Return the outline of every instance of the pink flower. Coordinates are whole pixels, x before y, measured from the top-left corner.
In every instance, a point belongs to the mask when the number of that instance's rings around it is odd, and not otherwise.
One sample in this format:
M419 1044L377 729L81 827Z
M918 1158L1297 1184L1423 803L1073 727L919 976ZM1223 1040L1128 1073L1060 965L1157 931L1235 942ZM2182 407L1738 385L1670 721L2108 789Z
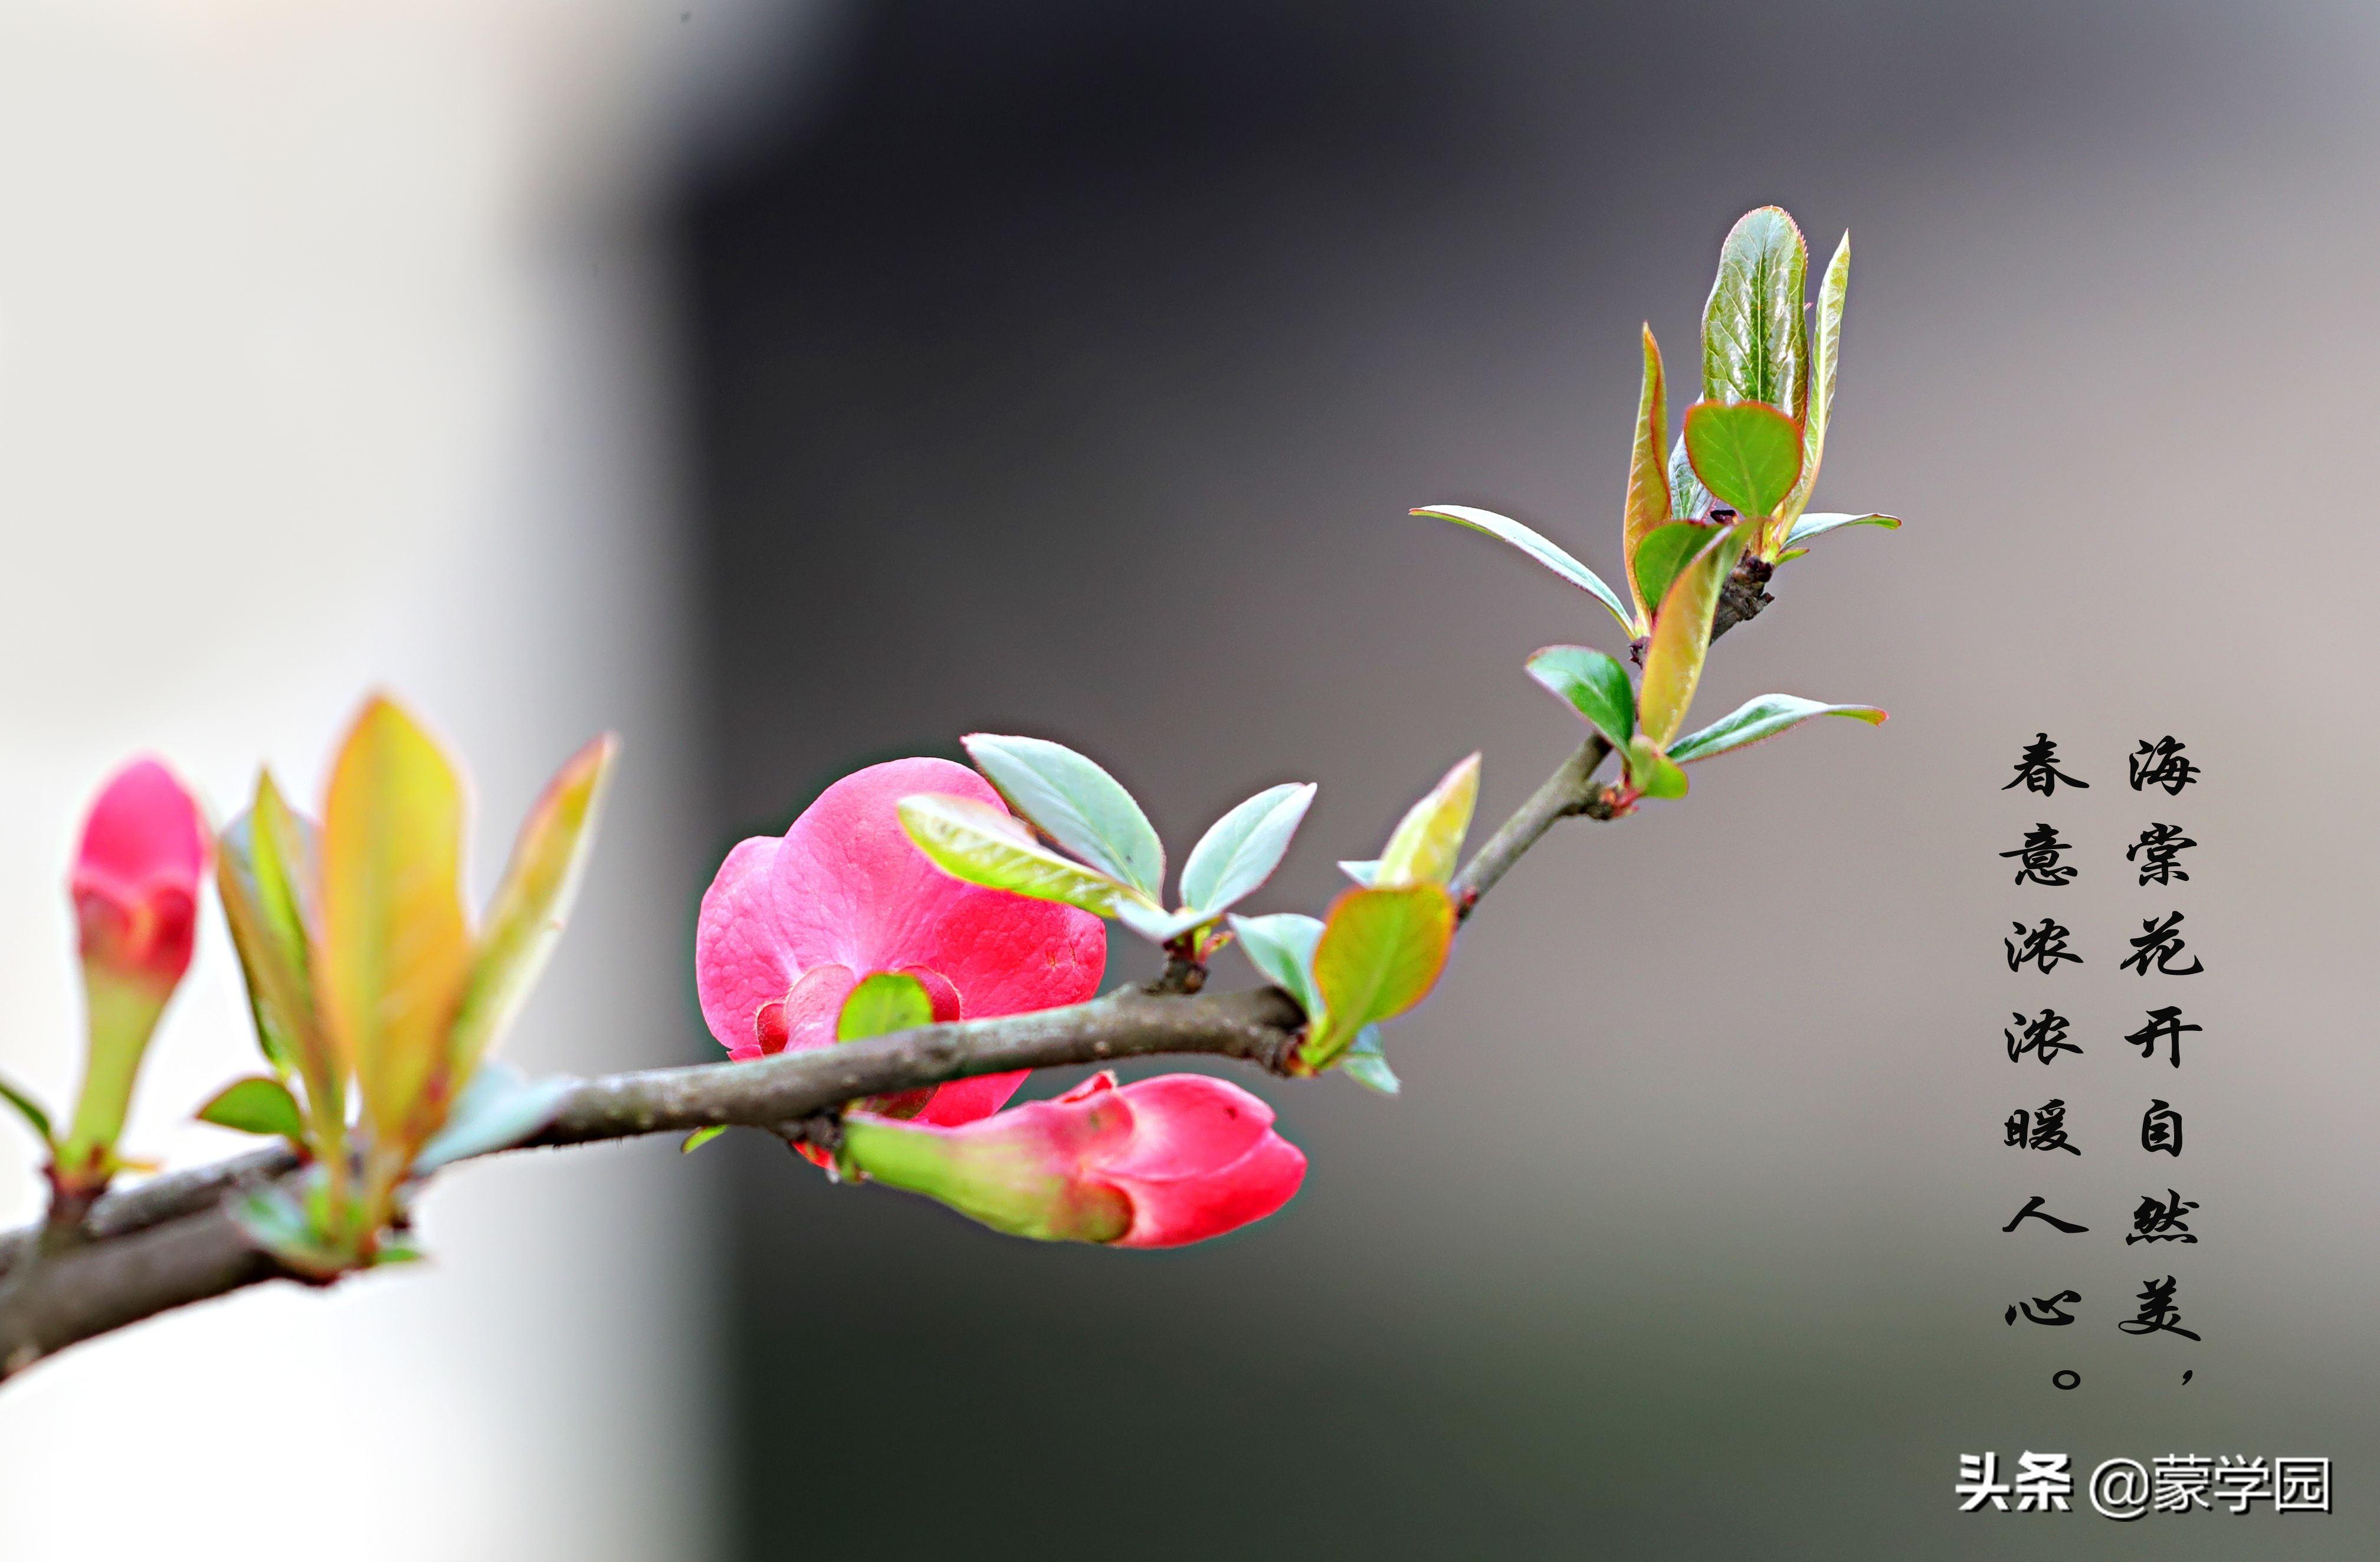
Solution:
M1104 969L1107 935L1100 919L1073 908L968 885L941 873L907 839L895 813L899 799L937 792L1004 807L994 789L972 771L941 759L917 758L873 765L835 782L781 837L747 838L729 853L701 905L697 935L697 990L713 1036L737 1059L832 1044L843 1002L858 981L880 971L907 972L926 986L938 1020L989 1018L1072 1004L1093 996ZM987 1117L1006 1102L1026 1077L1019 1071L953 1081L933 1089L917 1116L925 1122L953 1125Z
M932 1196L998 1229L1038 1239L1095 1241L1127 1247L1165 1248L1203 1240L1263 1218L1288 1202L1303 1181L1306 1157L1273 1129L1273 1112L1261 1099L1229 1082L1201 1075L1170 1074L1119 1088L1112 1074L1102 1072L1058 1099L1033 1103L957 1128L929 1128L856 1114L844 1122L844 1160L868 1178Z
M142 758L122 768L101 791L87 818L68 885L78 918L80 951L86 963L170 992L185 972L191 958L199 883L207 860L208 833L197 804L171 772L155 759Z

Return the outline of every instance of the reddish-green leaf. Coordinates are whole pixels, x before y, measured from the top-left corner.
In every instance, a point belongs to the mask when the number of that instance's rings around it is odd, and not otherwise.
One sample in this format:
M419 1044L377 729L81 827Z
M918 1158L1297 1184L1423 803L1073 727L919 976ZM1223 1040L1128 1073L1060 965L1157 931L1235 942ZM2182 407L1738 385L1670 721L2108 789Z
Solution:
M1663 364L1658 345L1647 323L1642 330L1643 373L1630 466L1624 514L1624 543L1631 589L1636 607L1635 635L1647 632L1653 610L1660 600L1658 589L1645 587L1640 576L1639 551L1646 536L1671 519L1671 497L1665 463L1666 417Z
M1703 339L1703 393L1712 400L1730 402L1762 401L1799 419L1807 393L1807 351L1804 310L1807 251L1804 238L1790 215L1777 206L1765 206L1746 214L1728 234L1705 313Z
M1690 408L1683 421L1688 452L1697 476L1720 503L1735 509L1742 519L1759 519L1774 514L1792 489L1801 467L1801 432L1792 420L1775 409L1760 403L1724 404L1706 401Z
M1317 1072L1331 1065L1366 1027L1398 1016L1423 1000L1436 982L1450 950L1456 920L1452 901L1441 885L1424 882L1399 888L1349 889L1334 903L1314 953L1314 979L1323 1007L1299 1054L1304 1066Z
M1680 521L1660 527L1646 537L1636 557L1640 580L1647 595L1649 633L1650 614L1665 597L1679 570L1718 534L1711 525Z
M375 696L361 712L335 759L325 806L322 836L322 920L316 956L320 996L332 1033L353 1066L367 1120L382 1148L408 1153L440 1125L454 1081L446 1072L446 1040L470 969L472 946L459 885L465 806L461 780L436 743L393 701Z
M1715 613L1720 594L1756 522L1746 521L1718 535L1680 572L1663 601L1644 661L1644 671L1637 697L1639 731L1655 746L1665 749L1678 732L1693 697L1708 649Z
M1476 801L1481 757L1475 751L1455 766L1403 816L1378 860L1373 882L1381 888L1422 883L1445 884L1453 874Z
M222 834L217 865L218 893L239 956L261 1048L277 1070L292 1071L303 1081L320 1152L335 1154L344 1129L346 1066L322 1020L314 989L313 953L320 918L320 842L313 825L288 807L269 772L260 773L253 806Z
M1643 796L1657 799L1674 799L1686 795L1689 783L1684 772L1660 749L1641 733L1633 738L1625 752L1629 784Z
M587 744L554 775L525 820L492 905L450 1041L451 1077L467 1080L521 1005L558 938L582 873L604 784L617 753L617 739L606 733Z
M1839 368L1840 336L1846 299L1851 251L1850 236L1846 229L1821 279L1811 336L1811 371L1803 420L1802 472L1782 512L1788 519L1799 517L1805 508L1818 475Z

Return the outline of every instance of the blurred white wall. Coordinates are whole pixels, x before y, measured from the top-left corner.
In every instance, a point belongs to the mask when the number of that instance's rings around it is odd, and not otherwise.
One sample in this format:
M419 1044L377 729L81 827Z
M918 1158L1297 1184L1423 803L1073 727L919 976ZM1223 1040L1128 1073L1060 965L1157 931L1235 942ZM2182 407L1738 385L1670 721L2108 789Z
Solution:
M107 767L142 747L167 754L227 817L265 758L300 796L315 796L330 743L368 685L390 685L454 740L477 783L474 881L483 892L543 775L594 729L620 729L627 752L577 924L508 1050L532 1068L584 1072L687 1056L683 935L703 864L693 836L683 581L671 492L666 303L641 218L674 152L733 98L733 72L798 14L532 0L413 4L8 4L0 5L0 1068L60 1103L77 1081L77 1011L62 879L81 800ZM342 1557L591 1559L698 1556L709 1547L705 1169L654 1143L465 1169L426 1202L431 1267L307 1294L281 1286L166 1319L53 1361L0 1392L0 1499L11 1556L249 1556L264 1538L236 1519L243 1489L269 1488L274 1532L323 1534ZM192 975L153 1048L128 1147L185 1165L241 1147L188 1115L254 1058L227 939L211 909ZM0 1125L0 1217L37 1213L33 1150L13 1125Z

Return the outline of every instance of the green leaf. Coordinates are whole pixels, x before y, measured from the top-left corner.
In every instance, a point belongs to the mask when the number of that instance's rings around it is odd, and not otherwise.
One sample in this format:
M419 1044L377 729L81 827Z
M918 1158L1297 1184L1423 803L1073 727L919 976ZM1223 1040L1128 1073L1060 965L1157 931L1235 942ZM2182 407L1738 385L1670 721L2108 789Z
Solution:
M1450 950L1456 920L1451 897L1439 883L1420 883L1399 887L1348 890L1334 903L1314 952L1314 979L1323 1007L1299 1051L1302 1063L1316 1073L1330 1066L1366 1027L1396 1017L1418 1004L1436 983Z
M249 1077L234 1081L210 1100L196 1115L200 1120L239 1132L279 1136L303 1145L307 1139L304 1117L296 1099L279 1080L266 1077Z
M1706 398L1722 402L1764 402L1798 420L1806 402L1808 364L1804 301L1807 251L1803 234L1783 209L1767 205L1746 214L1728 234L1705 312L1703 337L1703 389Z
M726 1129L724 1126L714 1125L695 1129L683 1141L680 1148L682 1153L690 1153L724 1133Z
M1782 513L1791 518L1802 515L1818 475L1839 368L1840 336L1847 290L1851 251L1850 235L1846 229L1822 277L1818 290L1811 345L1810 385L1803 418L1803 457L1802 472Z
M359 714L334 763L322 831L322 900L319 989L332 1031L353 1065L365 1113L379 1144L398 1151L412 1150L435 1130L448 1087L446 1040L470 967L472 948L459 885L465 808L461 780L435 742L392 700L375 696Z
M1337 865L1349 879L1360 886L1370 887L1377 883L1380 862L1376 860L1340 860Z
M1672 445L1669 467L1672 516L1679 521L1704 519L1713 505L1712 496L1693 470L1682 428ZM1660 596L1652 593L1648 600L1657 604Z
M45 1146L52 1146L55 1142L52 1123L48 1114L34 1097L4 1077L0 1077L0 1099L16 1111L29 1125Z
M1158 906L1129 897L1119 899L1113 916L1141 938L1160 946L1215 918L1216 913L1190 906L1169 913Z
M291 1063L304 1084L320 1152L334 1153L344 1141L348 1064L327 1028L317 992L316 948L322 927L322 842L315 824L288 806L268 769L260 773L246 840L263 941L281 958L273 978L277 1016Z
M1658 799L1674 799L1686 795L1689 784L1687 776L1670 758L1641 733L1633 739L1626 751L1630 785L1642 796Z
M604 786L617 753L617 738L607 733L586 744L557 772L525 818L476 949L471 973L449 1039L449 1065L454 1078L468 1078L525 1000L559 936L583 872Z
M1412 510L1413 515L1445 520L1497 538L1513 546L1572 585L1594 595L1632 635L1635 632L1633 615L1616 593L1599 577L1563 550L1524 524L1487 510L1463 506L1438 505Z
M378 1268L426 1262L428 1254L408 1234L392 1233L382 1236L373 1249L369 1263L369 1267Z
M1785 543L1790 547L1805 543L1811 539L1845 527L1867 525L1897 530L1902 525L1900 518L1875 513L1809 512L1800 516L1786 537Z
M417 1155L411 1170L419 1177L454 1162L520 1145L548 1127L577 1081L565 1075L528 1080L516 1068L499 1059L484 1062L457 1096L442 1129Z
M1674 743L1670 757L1682 765L1764 740L1817 715L1838 715L1879 726L1888 714L1874 706L1828 704L1790 695L1772 693L1755 698L1717 722Z
M1318 789L1314 783L1276 785L1245 800L1218 820L1194 847L1181 872L1181 897L1184 904L1212 915L1232 907L1262 885L1279 865Z
M1649 627L1652 612L1661 599L1658 589L1648 589L1643 582L1640 549L1646 536L1671 519L1671 500L1662 447L1666 435L1665 393L1662 360L1648 323L1642 328L1643 372L1625 502L1623 538L1632 594L1637 608L1633 634L1642 635Z
M304 958L303 944L293 949L280 947L266 926L257 890L250 842L254 830L253 812L242 812L218 835L216 866L219 893L239 957L261 1052L276 1072L285 1074L298 1067L297 1043L290 1034L294 1021L286 1017L288 1007L300 1003L310 1010L310 997L299 974L289 969L291 958Z
M1314 953L1325 925L1318 919L1297 913L1279 913L1257 917L1232 916L1229 921L1251 963L1269 981L1293 997L1310 1020L1321 1012L1322 1003L1312 975Z
M934 1019L931 996L918 978L903 972L882 971L870 974L853 987L837 1016L836 1040L844 1043L929 1025Z
M1393 1097L1401 1092L1401 1081L1389 1064L1382 1051L1378 1026L1366 1026L1341 1056L1339 1067L1349 1078L1368 1089Z
M1480 755L1475 751L1451 769L1435 787L1409 810L1397 826L1378 860L1374 883L1384 888L1425 883L1444 885L1458 868L1461 848L1475 807L1480 774Z
M1716 536L1716 530L1711 525L1690 522L1675 522L1658 529L1646 538L1638 555L1639 579L1647 592L1648 612L1647 625L1682 567Z
M1153 902L1160 896L1166 859L1159 836L1129 792L1094 761L1061 744L1045 739L977 733L961 738L972 760L1014 809L1059 845L1107 876L1135 889Z
M1592 649L1568 644L1539 649L1525 665L1534 680L1565 701L1615 748L1624 753L1635 728L1635 697L1626 670L1614 658Z
M251 1243L292 1271L318 1279L330 1279L351 1266L351 1257L317 1228L305 1204L282 1185L270 1183L242 1189L225 1201L225 1213Z
M1707 652L1718 598L1756 522L1746 521L1718 534L1681 572L1664 598L1644 661L1644 672L1638 694L1638 728L1656 747L1666 747L1678 732L1692 700Z
M1004 809L970 799L923 793L900 800L897 812L905 833L938 867L965 882L1078 907L1102 916L1113 916L1131 892L1109 876L1057 854L1032 838L1029 829Z
M1696 473L1717 499L1748 520L1774 515L1799 476L1801 431L1787 415L1761 403L1725 404L1706 400L1688 409L1683 423L1689 456Z

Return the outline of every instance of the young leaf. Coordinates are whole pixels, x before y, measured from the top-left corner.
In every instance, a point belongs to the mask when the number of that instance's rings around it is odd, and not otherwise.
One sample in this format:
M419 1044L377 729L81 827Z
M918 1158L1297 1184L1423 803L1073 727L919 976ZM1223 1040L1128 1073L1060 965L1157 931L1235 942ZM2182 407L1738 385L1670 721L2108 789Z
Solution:
M313 986L313 945L319 923L320 842L312 824L288 808L268 771L260 774L253 805L222 834L217 862L217 888L242 966L261 1050L277 1072L295 1072L304 1082L318 1132L334 1134L344 1120L345 1068L323 1026Z
M1803 514L1796 519L1785 540L1786 545L1791 547L1836 530L1852 526L1869 525L1888 529L1899 529L1902 523L1899 517L1872 513L1810 512Z
M1806 327L1804 316L1807 251L1803 234L1782 209L1767 205L1746 214L1726 236L1713 288L1706 306L1703 337L1703 385L1705 397L1720 402L1764 402L1799 420L1807 397Z
M1354 883L1360 886L1370 887L1377 883L1379 867L1379 860L1342 860L1336 865Z
M1135 889L1152 901L1160 896L1166 859L1157 833L1128 791L1094 761L1061 744L1043 739L978 733L961 738L971 758L1014 810L1061 846L1109 877Z
M1647 625L1680 569L1717 535L1714 527L1702 523L1676 522L1659 528L1647 536L1638 555L1639 580L1648 593Z
M727 1131L723 1126L713 1125L695 1129L689 1133L680 1145L681 1153L690 1153Z
M469 970L471 945L459 886L465 805L459 777L431 738L389 699L375 696L361 712L334 762L324 814L319 988L333 1035L352 1062L363 1105L379 1142L393 1149L412 1149L438 1125L448 1032Z
M297 1066L297 1044L290 1035L294 1021L285 1017L298 1003L311 1007L302 979L289 969L291 951L276 947L259 903L249 842L254 829L253 813L244 812L230 822L218 836L216 864L219 893L240 959L261 1051L277 1073L285 1073ZM302 949L293 952L302 960Z
M1801 516L1814 489L1818 473L1838 372L1841 327L1846 299L1851 251L1850 235L1846 229L1822 277L1818 290L1812 333L1810 383L1803 420L1803 470L1782 513L1789 518Z
M1627 672L1614 658L1585 647L1562 645L1542 648L1530 658L1525 668L1536 682L1567 702L1624 756L1635 728L1635 697Z
M1662 452L1667 432L1662 360L1648 323L1642 329L1643 375L1629 473L1623 524L1625 554L1632 594L1636 606L1634 634L1643 634L1649 626L1652 612L1660 600L1658 589L1647 589L1641 577L1640 549L1646 535L1671 519L1671 496Z
M1801 431L1787 415L1761 403L1727 404L1706 401L1689 408L1683 423L1688 453L1696 473L1718 501L1737 510L1742 519L1771 517L1791 492L1799 474Z
M1195 907L1186 907L1171 913L1152 903L1128 896L1120 899L1112 915L1135 934L1149 942L1161 946L1213 919L1215 913Z
M846 996L837 1019L836 1039L840 1043L932 1024L934 1016L931 996L918 978L903 972L879 971L861 980Z
M607 733L588 743L557 772L526 817L488 915L449 1043L452 1078L468 1079L521 1006L559 935L583 871L603 788L617 751L617 738Z
M0 1077L0 1099L16 1111L33 1130L46 1147L55 1145L55 1138L51 1120L46 1111L34 1097L6 1079Z
M1342 1056L1339 1067L1347 1076L1366 1088L1386 1095L1394 1096L1400 1092L1401 1082L1383 1055L1378 1026L1366 1026Z
M241 1132L262 1135L276 1135L302 1144L306 1140L305 1119L295 1098L279 1080L259 1076L237 1080L212 1097L196 1115L200 1120Z
M236 1191L224 1204L225 1213L250 1242L293 1272L318 1279L331 1279L350 1266L350 1257L317 1229L304 1203L280 1184L267 1183Z
M1669 756L1682 765L1764 740L1816 715L1839 715L1879 726L1888 716L1880 708L1863 705L1832 705L1785 694L1768 694L1755 698L1712 725L1675 742Z
M1718 535L1682 570L1664 599L1645 659L1638 701L1638 729L1657 747L1665 747L1675 736L1692 699L1707 652L1717 604L1755 522L1744 522Z
M1481 756L1475 752L1463 760L1403 815L1378 860L1375 882L1380 887L1394 887L1424 883L1442 885L1450 880L1459 864L1460 850L1476 804Z
M1679 521L1704 519L1713 506L1713 498L1693 470L1682 428L1671 447L1669 467L1672 517ZM1659 600L1658 593L1650 593L1647 600L1657 604Z
M1325 925L1318 919L1298 913L1280 913L1250 918L1232 916L1230 921L1251 962L1259 972L1295 999L1310 1021L1319 1017L1323 1005L1312 977L1314 953Z
M1269 787L1237 805L1214 824L1194 847L1181 872L1181 897L1186 907L1196 908L1211 915L1232 906L1260 886L1278 867L1318 791L1316 785L1284 784Z
M1029 829L1004 810L975 799L923 793L899 801L898 814L905 834L939 868L965 882L1075 906L1102 916L1112 916L1130 892L1111 878L1048 849L1031 837Z
M1314 979L1323 1010L1299 1050L1303 1064L1317 1072L1331 1065L1365 1028L1404 1013L1428 995L1445 963L1455 926L1454 905L1443 886L1432 882L1396 887L1349 890L1336 900L1314 951Z
M492 1060L483 1063L457 1096L440 1131L420 1150L411 1168L416 1175L425 1175L451 1163L519 1145L550 1125L577 1080L562 1076L529 1080L509 1063Z
M1658 799L1673 799L1684 796L1688 790L1688 777L1670 757L1640 732L1629 744L1626 754L1630 783L1642 796Z
M1506 542L1572 584L1594 595L1633 636L1633 616L1613 590L1582 562L1524 524L1489 511L1464 506L1437 505L1412 510L1413 515L1445 520Z

